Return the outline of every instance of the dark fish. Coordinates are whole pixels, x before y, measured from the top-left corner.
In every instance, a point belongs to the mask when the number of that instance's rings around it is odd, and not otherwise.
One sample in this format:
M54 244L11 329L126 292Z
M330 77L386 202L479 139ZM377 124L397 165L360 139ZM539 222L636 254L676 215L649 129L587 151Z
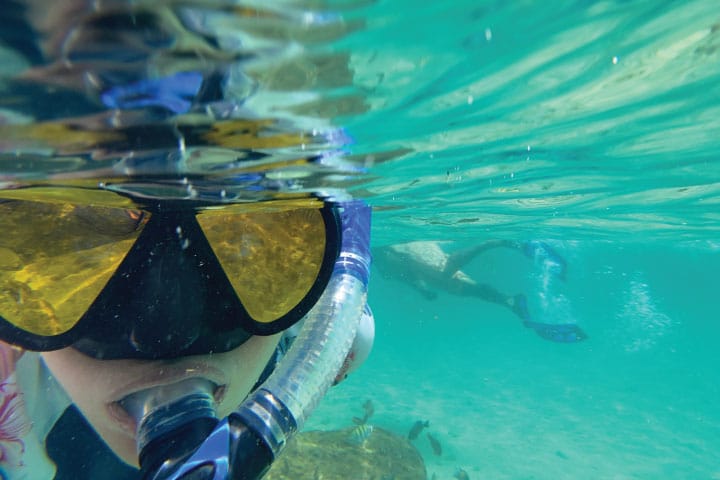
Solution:
M459 480L469 480L470 478L468 474L465 470L461 468L457 468L453 476L455 478Z
M440 442L433 436L429 433L426 433L429 442L434 454L438 456L442 456L442 448Z
M368 400L363 404L364 414L362 418L358 417L353 417L351 421L357 425L362 425L367 423L367 422L374 413L374 408L373 404L371 400Z
M371 400L369 399L363 404L363 408L365 412L365 420L367 421L374 413L374 406Z
M413 440L417 438L424 428L429 427L429 421L417 420L413 425L408 435L408 440Z

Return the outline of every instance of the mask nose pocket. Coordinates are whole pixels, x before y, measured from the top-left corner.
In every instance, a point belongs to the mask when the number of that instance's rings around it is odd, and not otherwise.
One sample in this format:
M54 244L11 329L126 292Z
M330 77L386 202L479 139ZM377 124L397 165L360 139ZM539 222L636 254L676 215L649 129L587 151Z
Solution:
M142 288L148 295L139 294L140 298L133 300L134 305L127 314L132 315L132 326L129 335L129 343L139 352L155 355L159 357L166 357L174 352L186 349L196 341L200 335L207 302L206 289L202 279L192 264L192 258L187 258L180 252L170 252L159 254L142 276Z
M187 355L226 351L237 346L250 336L241 327L242 307L191 212L155 214L151 219L120 267L88 311L82 321L88 328L82 339L75 343L75 347L95 357L112 358L171 358Z

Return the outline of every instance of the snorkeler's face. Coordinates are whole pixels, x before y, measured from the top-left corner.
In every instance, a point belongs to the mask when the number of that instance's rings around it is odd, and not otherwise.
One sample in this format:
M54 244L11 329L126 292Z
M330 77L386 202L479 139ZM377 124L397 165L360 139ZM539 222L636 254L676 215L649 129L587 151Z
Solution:
M215 395L218 418L226 417L242 402L258 379L279 341L280 334L269 336L254 336L238 348L224 353L192 356L166 360L96 360L72 348L42 353L45 363L90 424L116 454L128 464L138 466L135 436L135 423L117 402L131 393L155 386L170 384L190 378L202 378L210 380L216 385Z

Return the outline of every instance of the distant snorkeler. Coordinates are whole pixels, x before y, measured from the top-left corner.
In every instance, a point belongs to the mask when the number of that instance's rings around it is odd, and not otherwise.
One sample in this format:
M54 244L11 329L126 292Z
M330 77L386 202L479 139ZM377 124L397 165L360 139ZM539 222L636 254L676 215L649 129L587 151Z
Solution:
M571 343L585 340L587 336L575 323L555 324L536 322L532 320L527 307L527 297L523 294L507 295L497 290L493 286L477 282L461 269L481 254L494 248L508 248L520 252L539 263L545 271L557 278L565 280L567 265L565 260L548 244L538 241L521 242L506 240L490 240L476 246L450 253L443 250L440 242L430 241L418 241L373 248L373 256L379 269L399 274L399 278L408 283L429 299L437 298L437 291L444 291L455 295L476 297L508 308L523 321L524 326L532 329L541 337L554 342Z

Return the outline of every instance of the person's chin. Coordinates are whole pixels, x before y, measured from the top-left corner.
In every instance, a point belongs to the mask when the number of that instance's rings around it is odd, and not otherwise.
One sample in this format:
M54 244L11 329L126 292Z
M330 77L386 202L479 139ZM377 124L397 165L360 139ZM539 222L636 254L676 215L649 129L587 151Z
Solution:
M130 433L124 429L118 429L113 426L106 425L101 428L96 427L96 431L114 454L121 460L131 466L137 468L139 467L137 447L134 433Z

